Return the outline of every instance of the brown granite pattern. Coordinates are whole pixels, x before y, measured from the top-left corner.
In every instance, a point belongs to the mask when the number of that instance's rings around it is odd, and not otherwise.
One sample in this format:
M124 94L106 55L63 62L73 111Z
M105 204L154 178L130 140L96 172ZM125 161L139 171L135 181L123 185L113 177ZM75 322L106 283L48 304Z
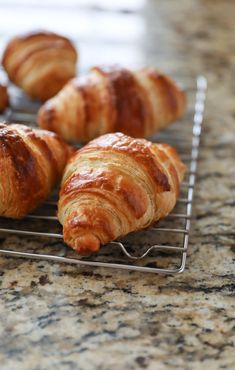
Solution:
M163 69L182 76L202 72L208 77L209 86L204 133L199 164L194 209L194 216L187 269L182 275L165 277L156 275L114 271L102 269L81 268L36 261L32 262L18 259L0 258L1 299L0 304L0 353L1 369L7 370L88 369L106 370L135 369L165 370L172 369L200 370L233 369L235 365L235 279L234 275L235 245L235 160L235 143L234 72L235 68L234 5L232 1L193 0L185 1L152 1L148 2L144 11L119 12L118 16L140 17L144 23L145 34L128 45L147 63L157 65ZM39 246L41 241L2 236L0 241L1 247L9 247L15 243Z

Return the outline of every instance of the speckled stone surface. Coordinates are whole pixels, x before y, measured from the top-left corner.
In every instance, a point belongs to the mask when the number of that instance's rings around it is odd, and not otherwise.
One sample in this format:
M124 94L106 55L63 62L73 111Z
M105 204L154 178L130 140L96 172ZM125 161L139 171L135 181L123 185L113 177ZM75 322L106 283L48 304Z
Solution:
M117 13L110 11L106 13L111 17L128 17L137 22L136 27L143 29L139 39L124 43L124 48L133 50L142 62L153 64L180 75L203 73L208 77L209 87L204 132L199 163L189 254L186 271L180 275L167 277L156 275L68 266L39 261L30 261L0 257L0 270L1 287L0 296L0 368L5 370L90 369L104 370L137 369L163 370L168 369L210 370L235 368L235 280L234 276L235 228L235 110L234 102L235 78L234 2L230 1L172 1L151 1L142 9ZM1 237L1 248L8 247L13 243L23 243L22 239ZM34 240L35 246L42 241Z

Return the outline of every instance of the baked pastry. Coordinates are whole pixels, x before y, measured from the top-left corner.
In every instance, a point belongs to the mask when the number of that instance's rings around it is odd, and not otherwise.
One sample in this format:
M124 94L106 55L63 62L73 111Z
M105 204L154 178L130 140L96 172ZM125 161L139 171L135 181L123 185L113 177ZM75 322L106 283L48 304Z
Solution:
M23 217L35 208L47 198L57 181L61 176L65 165L71 151L69 147L55 134L50 132L38 129L32 129L24 125L15 124L7 125L0 122L0 216L14 218L18 219Z
M3 55L2 63L11 81L24 90L31 97L44 101L55 95L69 80L75 76L76 72L76 68L77 54L75 49L70 40L60 35L50 32L34 32L13 38L8 44Z
M74 154L67 165L63 177L58 206L58 218L63 227L64 242L81 254L88 254L99 250L100 246L127 234L145 228L168 215L175 205L185 170L185 166L181 161L175 149L166 144L154 144L144 139L134 139L121 133L103 135L92 141Z
M184 112L186 105L186 98L185 94L176 84L171 78L151 68L144 68L137 71L132 71L127 69L115 67L107 69L95 67L91 69L87 75L72 80L53 98L44 104L40 109L38 115L38 122L41 127L56 132L66 140L72 142L86 142L100 135L112 132L122 132L133 137L148 137L154 133L164 128L172 122L178 119Z
M0 113L3 113L6 108L8 107L9 103L9 99L6 86L0 84Z

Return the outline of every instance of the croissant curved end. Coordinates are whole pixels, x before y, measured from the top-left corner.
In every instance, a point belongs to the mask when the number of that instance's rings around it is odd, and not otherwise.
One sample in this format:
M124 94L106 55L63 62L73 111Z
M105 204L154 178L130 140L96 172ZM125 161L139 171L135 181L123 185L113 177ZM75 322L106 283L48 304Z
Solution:
M79 254L84 255L89 255L90 253L97 252L100 248L100 241L95 235L91 234L85 234L75 239L73 245L73 249L75 249Z

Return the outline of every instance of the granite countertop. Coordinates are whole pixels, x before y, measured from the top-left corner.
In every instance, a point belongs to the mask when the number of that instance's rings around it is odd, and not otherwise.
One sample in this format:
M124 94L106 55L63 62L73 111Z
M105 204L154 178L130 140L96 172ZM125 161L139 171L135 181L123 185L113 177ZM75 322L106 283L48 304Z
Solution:
M87 268L44 262L0 257L1 300L0 305L0 356L1 370L92 369L104 370L137 369L163 370L168 369L235 369L235 281L234 277L235 227L235 171L234 154L235 131L234 84L235 76L234 5L232 1L202 1L198 0L180 1L162 1L149 1L141 8L142 1L136 1L136 9L113 9L103 12L101 5L91 11L101 14L111 20L116 17L128 19L129 24L122 23L123 27L130 27L134 34L133 38L124 42L126 50L119 58L129 58L130 64L135 60L156 65L163 69L184 75L203 73L208 77L209 85L206 113L194 203L194 217L190 238L190 245L186 271L182 275L170 276ZM2 236L0 240L1 249L13 243L23 243L22 239ZM0 12L3 17L3 25L0 29L1 34L10 30L4 16L9 11L6 1ZM110 40L106 40L112 49L106 58L111 58L112 50L118 50L112 57L118 58L120 45L118 41L115 48ZM89 38L81 43L84 50L88 44L94 48L99 46ZM15 26L20 28L23 24L20 20ZM78 8L70 9L74 13L79 12ZM25 24L30 25L30 20L28 16ZM97 28L101 27L96 16ZM134 38L139 31L139 40ZM120 38L124 37L120 28ZM87 60L92 61L87 53Z

